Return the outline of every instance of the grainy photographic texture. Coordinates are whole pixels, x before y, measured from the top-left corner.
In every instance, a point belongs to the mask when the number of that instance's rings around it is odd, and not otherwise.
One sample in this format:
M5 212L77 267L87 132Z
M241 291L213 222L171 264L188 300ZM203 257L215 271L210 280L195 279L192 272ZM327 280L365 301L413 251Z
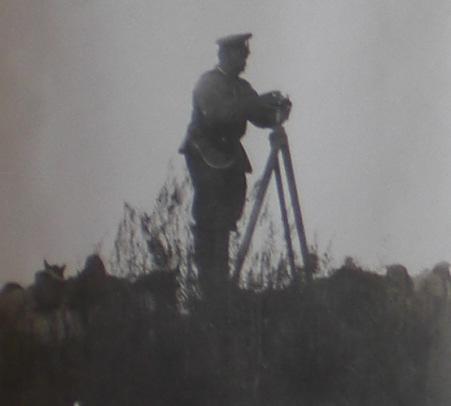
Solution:
M158 1L130 0L2 0L0 8L0 395L2 404L15 405L291 405L448 405L451 401L449 267L451 240L451 167L449 162L451 115L451 7L448 1L402 0L249 1L183 0ZM191 118L193 92L202 74L218 64L216 39L239 33L252 33L245 71L241 75L260 95L278 91L293 103L285 126L301 205L309 257L303 256L298 243L292 201L286 198L294 252L292 260L287 253L275 182L271 180L239 280L211 299L200 284L192 217L193 189L184 158L178 152ZM248 185L243 215L230 235L229 266L234 268L270 150L269 130L249 123L243 143L254 171L245 175ZM305 258L310 258L314 280L305 277Z

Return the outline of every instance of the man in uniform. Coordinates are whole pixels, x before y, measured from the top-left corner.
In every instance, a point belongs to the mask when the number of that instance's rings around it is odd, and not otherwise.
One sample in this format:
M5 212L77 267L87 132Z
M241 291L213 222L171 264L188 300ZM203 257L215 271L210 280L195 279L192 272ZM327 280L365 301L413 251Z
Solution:
M215 298L223 293L228 282L229 235L242 215L246 193L246 173L251 173L251 166L240 140L244 136L248 121L261 128L269 128L276 124L276 114L283 98L279 92L273 92L260 96L247 81L238 76L244 71L249 53L248 41L253 34L245 33L225 37L217 40L219 64L213 69L208 71L201 76L193 92L193 112L185 140L179 150L185 156L194 189L192 212L195 223L193 227L194 241L194 256L199 275L199 283L205 298Z

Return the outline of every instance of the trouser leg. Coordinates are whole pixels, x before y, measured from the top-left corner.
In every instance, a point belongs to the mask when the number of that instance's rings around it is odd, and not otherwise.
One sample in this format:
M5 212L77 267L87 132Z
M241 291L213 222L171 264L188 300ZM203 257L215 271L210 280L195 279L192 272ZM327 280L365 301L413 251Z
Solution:
M204 309L207 322L204 327L208 345L207 349L210 368L209 378L214 389L212 396L209 400L211 405L220 406L230 404L229 399L230 348L229 337L230 332L228 323L229 311L229 233L228 229L209 230L194 228L195 259L198 270L199 282L203 297L206 305Z
M201 229L196 227L194 231L194 257L198 271L199 282L203 296L207 299L218 299L224 296L227 289L229 277L229 230L211 230Z
M192 214L197 226L206 229L226 229L231 230L235 229L236 225L242 214L244 206L246 194L246 182L245 173L237 169L232 168L226 169L219 169L211 168L200 159L188 154L186 160L194 190L192 210Z
M230 231L236 229L236 224L242 214L244 206L246 193L246 180L245 173L237 168L217 169L209 167L202 159L195 155L187 154L186 160L193 186L194 194L192 213L196 225L193 229L194 243L194 258L198 270L199 282L204 298L219 305L228 303L229 275L229 239Z

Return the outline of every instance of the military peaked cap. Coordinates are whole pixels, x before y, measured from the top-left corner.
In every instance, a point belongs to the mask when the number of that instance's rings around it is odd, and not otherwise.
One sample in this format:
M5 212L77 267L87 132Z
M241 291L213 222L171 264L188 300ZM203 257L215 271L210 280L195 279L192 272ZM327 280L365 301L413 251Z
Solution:
M247 48L248 44L248 40L252 37L252 33L244 33L240 34L235 34L220 38L216 40L216 44L220 47L246 46Z

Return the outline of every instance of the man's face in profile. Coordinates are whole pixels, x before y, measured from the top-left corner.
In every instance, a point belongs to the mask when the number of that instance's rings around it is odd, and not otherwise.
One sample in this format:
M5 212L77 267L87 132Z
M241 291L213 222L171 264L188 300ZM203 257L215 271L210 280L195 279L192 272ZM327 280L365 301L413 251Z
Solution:
M244 45L242 46L230 47L227 51L227 64L230 68L231 71L238 75L240 73L244 71L246 66L246 62L249 54L250 54L249 48Z

